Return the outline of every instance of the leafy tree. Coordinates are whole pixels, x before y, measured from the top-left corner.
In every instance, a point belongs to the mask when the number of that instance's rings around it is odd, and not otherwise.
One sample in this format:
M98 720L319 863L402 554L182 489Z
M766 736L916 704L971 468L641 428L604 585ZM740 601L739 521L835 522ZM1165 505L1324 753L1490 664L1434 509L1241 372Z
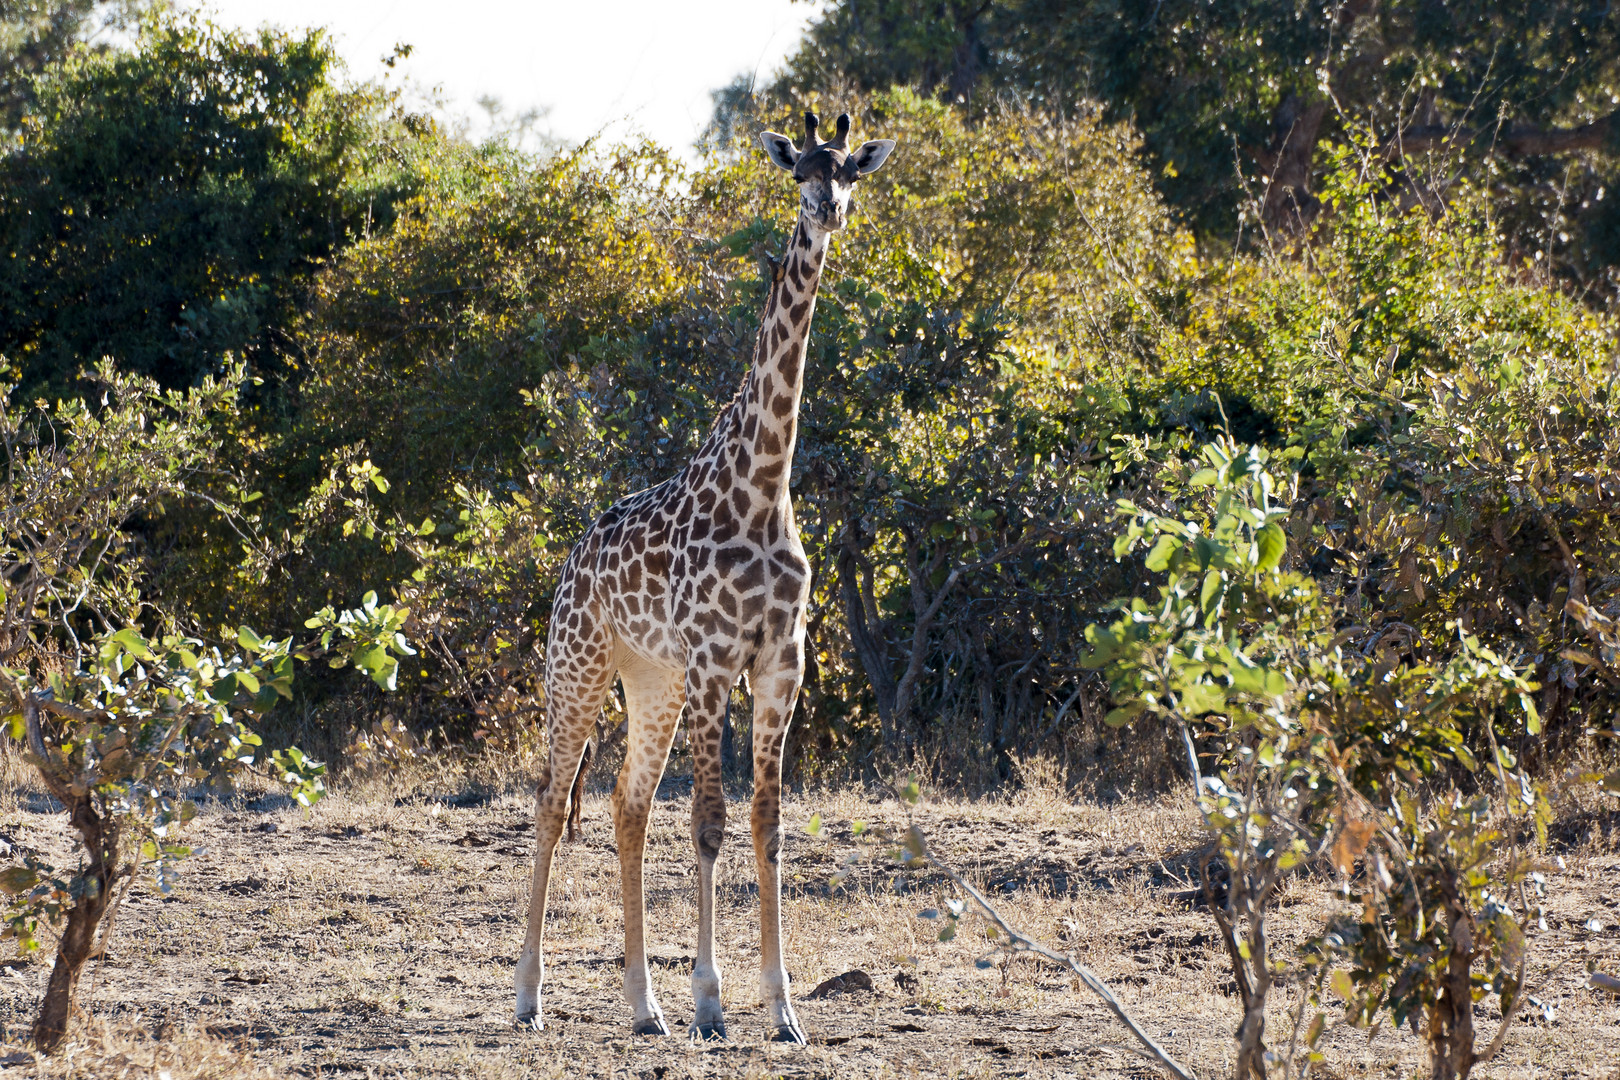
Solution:
M125 368L180 388L221 370L227 353L239 353L258 369L273 369L275 332L287 322L312 267L373 218L386 215L391 188L386 169L372 171L374 191L360 176L379 152L366 144L384 134L383 99L374 88L340 89L334 85L335 55L321 32L295 37L267 29L254 35L224 30L195 15L164 10L142 17L132 50L72 50L31 80L36 99L23 119L17 149L0 160L0 351L20 367L26 388L67 388L83 360L110 356Z
M34 81L46 69L104 28L125 25L140 6L139 0L116 0L110 4L101 0L5 0L0 3L0 134L14 136L28 107L34 102Z
M1146 715L1172 726L1185 744L1201 817L1213 843L1201 866L1205 899L1229 958L1243 1010L1234 1076L1264 1078L1268 1063L1282 1064L1285 1077L1306 1075L1321 1026L1306 1035L1306 1061L1279 1060L1264 1043L1269 991L1290 966L1273 944L1267 919L1277 891L1289 873L1324 852L1331 832L1336 793L1332 731L1305 707L1312 668L1333 629L1312 581L1301 573L1283 571L1290 483L1274 476L1272 470L1298 460L1299 451L1277 455L1224 440L1202 447L1203 466L1168 488L1184 490L1191 514L1178 520L1122 500L1116 513L1128 523L1114 546L1119 557L1146 548L1145 569L1165 576L1156 598L1120 600L1121 618L1085 630L1092 649L1085 663L1105 670L1116 705L1105 721L1118 727ZM1217 743L1215 775L1203 777L1194 738ZM1299 1044L1300 1013L1289 1045Z
M1527 255L1547 243L1593 281L1620 263L1614 191L1620 157L1620 12L1596 0L1519 5L1482 1L1440 5L1417 0L1286 3L1269 0L1214 4L1185 0L1096 3L1070 0L841 0L821 15L767 97L772 101L833 84L875 90L902 83L990 114L1005 93L1061 115L1096 97L1117 118L1136 122L1165 194L1202 232L1228 236L1247 187L1273 225L1317 213L1316 183L1325 168L1316 147L1344 137L1350 127L1370 122L1383 154L1414 165L1403 172L1408 194L1432 202L1444 193L1431 187L1430 156L1439 153L1448 182L1461 155L1468 174L1506 186ZM728 110L743 103L734 92L717 100Z
M1122 555L1149 546L1145 567L1166 576L1154 603L1133 597L1121 619L1086 631L1095 649L1088 661L1106 669L1118 705L1107 720L1120 725L1146 715L1176 726L1186 741L1192 774L1199 777L1192 736L1216 743L1218 776L1199 780L1198 803L1222 873L1203 865L1205 896L1227 949L1244 1008L1235 1076L1264 1077L1268 1062L1301 1077L1316 1060L1325 1014L1304 1025L1307 1000L1319 1003L1330 965L1346 956L1355 967L1330 979L1354 1024L1368 1027L1387 1011L1397 1025L1409 1022L1430 1044L1433 1077L1454 1080L1499 1051L1525 995L1529 932L1541 915L1539 860L1551 811L1544 791L1498 737L1539 733L1542 725L1522 669L1465 632L1442 663L1404 661L1390 650L1369 654L1344 647L1358 636L1341 607L1298 570L1281 570L1289 548L1286 505L1264 450L1223 442L1204 447L1205 466L1185 479L1192 489L1210 489L1181 521L1121 502L1128 526L1115 549ZM1359 917L1341 917L1294 961L1315 975L1301 1001L1289 1047L1297 1047L1303 1026L1307 1061L1268 1051L1263 1040L1267 992L1290 963L1275 951L1267 927L1269 905L1285 873L1329 852L1346 880L1365 855ZM1473 1005L1489 991L1499 995L1502 1022L1485 1050L1476 1049ZM1481 791L1465 792L1457 782L1480 768L1470 742L1489 750Z

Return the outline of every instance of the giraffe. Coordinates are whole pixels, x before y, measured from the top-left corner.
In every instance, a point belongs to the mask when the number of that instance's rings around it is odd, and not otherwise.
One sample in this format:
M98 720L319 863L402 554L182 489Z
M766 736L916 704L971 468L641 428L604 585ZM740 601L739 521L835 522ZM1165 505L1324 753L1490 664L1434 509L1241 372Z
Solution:
M691 979L694 1001L693 1038L726 1038L714 944L714 872L728 817L721 786L720 749L723 715L732 688L746 672L754 696L751 828L760 889L761 991L776 1041L807 1041L789 999L780 925L781 775L784 740L801 682L810 572L793 515L789 490L806 346L823 262L833 233L845 227L853 185L882 166L896 143L877 139L848 152L849 116L839 116L834 139L817 141L818 118L807 111L802 151L786 136L768 131L759 136L770 161L792 174L800 189L799 216L784 257L776 263L749 372L683 473L615 503L592 524L564 562L555 596L546 659L549 762L536 795L537 847L526 933L516 970L516 1019L520 1025L541 1028L542 943L550 869L589 734L615 675L621 680L629 722L626 754L611 801L621 871L625 929L624 989L636 1034L668 1035L668 1027L651 987L645 949L643 875L646 823L684 705L687 712L694 773L691 833L698 864L698 948Z

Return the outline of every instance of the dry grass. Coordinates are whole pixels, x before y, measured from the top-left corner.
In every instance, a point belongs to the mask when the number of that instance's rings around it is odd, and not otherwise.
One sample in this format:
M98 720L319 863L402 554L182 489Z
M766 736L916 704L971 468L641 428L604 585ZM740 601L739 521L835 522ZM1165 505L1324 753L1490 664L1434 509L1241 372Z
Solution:
M261 1080L278 1075L274 1067L237 1042L223 1040L193 1026L152 1028L130 1021L112 1022L99 1018L81 1020L57 1055L46 1057L8 1046L1 1060L9 1077L36 1077L40 1080L226 1080Z
M1156 1076L1101 1005L1062 972L1027 959L981 972L972 961L986 950L972 923L948 945L915 913L940 901L938 876L899 872L879 857L830 895L826 881L855 846L851 820L903 828L907 815L893 799L847 790L804 794L787 804L788 960L812 1046L792 1049L762 1042L764 1020L755 989L758 926L745 802L736 802L721 866L717 943L733 1042L716 1046L631 1038L615 961L622 955L617 864L604 796L587 798L585 839L560 853L550 924L544 1034L521 1034L510 1029L512 974L529 884L532 799L519 783L450 766L412 778L352 785L306 813L265 792L207 806L189 837L199 849L174 897L160 898L143 884L122 910L110 953L81 1000L91 1018L76 1029L74 1054L17 1071L112 1078L326 1074L526 1078L556 1076ZM1229 1070L1237 1009L1207 916L1180 898L1198 826L1182 799L1077 805L1039 781L1015 801L933 802L916 814L937 852L989 889L1015 923L1044 940L1077 950L1170 1050L1205 1076ZM1550 929L1538 939L1538 963L1567 961L1539 993L1559 1014L1518 1027L1503 1058L1475 1073L1487 1077L1616 1077L1620 1004L1584 986L1585 957L1620 971L1620 855L1591 839L1565 854L1568 870L1553 882ZM655 984L673 1026L690 1018L687 970L696 941L687 783L667 780L650 827L648 888ZM1329 1077L1394 1077L1421 1073L1421 1049L1411 1034L1336 1028L1328 1033ZM14 765L0 765L0 831L48 851L65 846L63 826ZM44 963L14 965L0 976L1 1053L17 1053L45 974ZM1285 941L1308 933L1335 902L1323 882L1296 880L1275 919ZM806 1001L816 983L856 967L871 974L878 992ZM814 838L800 828L817 811L827 826ZM1280 1033L1289 996L1282 993L1272 1025ZM1595 914L1607 929L1583 929Z

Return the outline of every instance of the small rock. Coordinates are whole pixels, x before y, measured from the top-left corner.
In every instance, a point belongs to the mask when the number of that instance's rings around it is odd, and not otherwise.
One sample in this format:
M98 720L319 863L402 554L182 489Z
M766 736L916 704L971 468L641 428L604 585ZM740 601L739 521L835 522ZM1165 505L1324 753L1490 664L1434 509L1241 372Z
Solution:
M243 896L262 890L267 886L267 882L263 879L251 875L239 881L225 883L219 886L219 890L232 895Z
M818 999L830 997L834 995L859 991L874 992L875 990L871 977L863 971L856 969L825 980L807 995L807 999Z
M258 827L258 831L266 833L275 833L279 831L279 825L275 822L263 822Z

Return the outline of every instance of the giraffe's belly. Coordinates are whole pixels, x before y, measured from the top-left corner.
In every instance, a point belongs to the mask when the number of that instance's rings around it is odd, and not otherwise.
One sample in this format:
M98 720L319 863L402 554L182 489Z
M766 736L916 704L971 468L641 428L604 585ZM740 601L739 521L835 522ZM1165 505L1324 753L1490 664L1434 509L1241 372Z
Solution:
M667 580L647 583L634 592L615 590L601 600L610 624L621 647L626 648L644 660L669 668L684 667L685 650L670 617L669 589Z

